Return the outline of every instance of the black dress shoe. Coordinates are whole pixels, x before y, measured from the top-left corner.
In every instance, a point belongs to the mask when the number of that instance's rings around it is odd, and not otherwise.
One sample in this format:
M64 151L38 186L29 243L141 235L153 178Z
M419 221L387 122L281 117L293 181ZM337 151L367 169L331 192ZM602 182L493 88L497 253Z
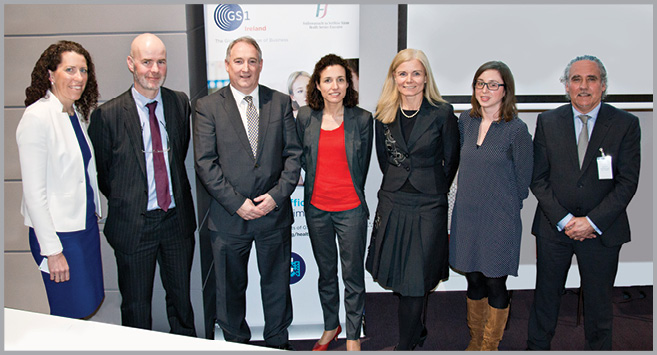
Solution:
M294 347L288 342L277 346L271 346L269 347L274 348L284 350L295 351Z
M427 338L428 334L428 331L426 327L423 327L419 338L415 344L413 346L412 344L411 350L415 350L416 346L418 346L423 347L424 343Z

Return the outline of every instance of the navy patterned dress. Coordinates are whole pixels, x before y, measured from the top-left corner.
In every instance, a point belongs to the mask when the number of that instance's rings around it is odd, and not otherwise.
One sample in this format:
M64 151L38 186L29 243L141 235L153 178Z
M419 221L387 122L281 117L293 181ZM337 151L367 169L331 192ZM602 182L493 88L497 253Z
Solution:
M460 272L481 272L488 277L517 276L522 230L520 211L524 200L527 196L533 168L533 148L531 136L525 123L517 117L507 123L503 120L492 123L481 146L477 145L479 127L483 118L471 117L468 109L459 117L459 129L461 137L461 157L458 176L458 187L452 216L449 249L449 261L452 268Z
M90 148L84 135L77 115L69 116L83 156L87 195L86 206L86 228L80 231L70 232L57 232L70 270L70 281L57 283L50 280L50 274L41 272L45 286L51 314L72 318L84 318L92 314L97 309L104 297L104 290L99 231L94 200L94 192L91 186L87 169L89 162L92 157ZM31 252L37 264L41 263L44 257L40 253L40 248L33 228L29 228L29 239Z

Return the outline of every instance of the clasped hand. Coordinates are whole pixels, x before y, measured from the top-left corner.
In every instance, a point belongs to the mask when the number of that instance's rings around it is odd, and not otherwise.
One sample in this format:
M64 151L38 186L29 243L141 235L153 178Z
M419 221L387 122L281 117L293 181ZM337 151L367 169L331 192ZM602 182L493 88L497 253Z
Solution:
M271 212L276 206L274 199L268 194L264 194L257 197L252 200L247 198L242 205L236 212L239 216L245 220L253 220L264 216Z
M570 238L577 241L582 241L588 239L596 238L593 227L591 226L586 217L573 217L566 225L564 229L565 234Z

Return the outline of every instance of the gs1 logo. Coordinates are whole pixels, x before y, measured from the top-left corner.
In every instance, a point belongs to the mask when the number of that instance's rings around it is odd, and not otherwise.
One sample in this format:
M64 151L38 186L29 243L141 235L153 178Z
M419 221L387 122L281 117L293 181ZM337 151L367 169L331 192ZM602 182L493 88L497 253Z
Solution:
M216 24L221 30L228 31L232 31L240 27L240 26L244 20L249 20L248 15L248 11L243 11L239 5L235 4L221 4L216 7L214 14L214 19Z
M294 284L301 280L305 276L306 267L305 262L302 257L292 251L291 256L290 281L290 284Z

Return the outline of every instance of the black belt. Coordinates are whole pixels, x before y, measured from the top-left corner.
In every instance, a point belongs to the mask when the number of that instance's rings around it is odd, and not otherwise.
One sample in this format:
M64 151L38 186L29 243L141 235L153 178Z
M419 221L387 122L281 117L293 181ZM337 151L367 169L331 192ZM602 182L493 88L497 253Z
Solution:
M166 216L167 214L171 214L175 212L175 207L169 209L165 212L164 210L158 208L158 209L147 211L143 214L147 217L155 218L160 217Z

